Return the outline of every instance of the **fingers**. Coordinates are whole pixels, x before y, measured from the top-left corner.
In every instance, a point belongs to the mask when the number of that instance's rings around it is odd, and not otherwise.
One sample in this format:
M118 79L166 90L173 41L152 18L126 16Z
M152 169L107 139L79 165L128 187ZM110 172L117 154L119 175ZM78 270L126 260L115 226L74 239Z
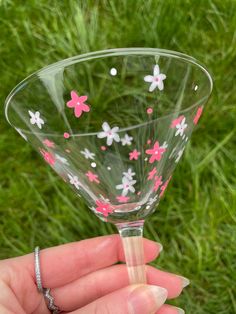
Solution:
M78 308L80 308L92 302L97 299L122 288L129 285L128 275L126 265L115 265L97 271L82 277L77 280L62 287L53 289L52 293L60 309L64 311L72 311ZM178 296L183 289L183 280L179 276L169 273L161 271L151 266L146 266L147 274L147 283L151 285L160 286L166 289L168 294L168 298L173 298Z
M122 244L119 235L98 237L47 249L40 251L40 260L42 281L44 287L54 288L55 287L61 286L75 280L80 277L97 270L111 265L119 261L124 261L124 254ZM143 240L144 245L145 261L149 262L156 258L160 250L161 245L149 240L145 239ZM33 278L35 276L34 271L34 258L32 253L28 255L20 258L24 266L28 267Z
M145 285L132 285L121 289L104 296L85 306L71 313L72 314L85 314L89 313L104 314L111 314L109 313L118 314L147 314L156 312L163 304L165 302L167 295L167 291L161 287Z
M186 312L183 309L169 305L165 304L155 313L158 314L183 314Z

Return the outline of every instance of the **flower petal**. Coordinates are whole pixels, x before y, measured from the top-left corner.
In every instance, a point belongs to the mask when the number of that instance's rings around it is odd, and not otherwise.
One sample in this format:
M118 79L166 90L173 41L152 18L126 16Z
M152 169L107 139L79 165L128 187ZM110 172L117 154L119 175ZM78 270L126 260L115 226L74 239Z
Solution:
M110 131L110 127L108 123L106 122L105 121L102 125L102 127L105 132Z
M103 138L107 136L105 132L101 132L97 134L98 139L99 138Z
M153 76L149 75L148 75L144 77L144 81L147 82L153 82L154 78Z
M107 137L107 145L110 146L112 145L113 139L112 137Z
M153 81L149 88L149 92L151 92L155 90L155 89L158 85L159 84L155 81Z
M162 80L159 80L158 83L158 87L161 92L164 88L164 85Z
M154 76L158 76L160 72L159 65L156 64L154 67L154 68L153 72Z

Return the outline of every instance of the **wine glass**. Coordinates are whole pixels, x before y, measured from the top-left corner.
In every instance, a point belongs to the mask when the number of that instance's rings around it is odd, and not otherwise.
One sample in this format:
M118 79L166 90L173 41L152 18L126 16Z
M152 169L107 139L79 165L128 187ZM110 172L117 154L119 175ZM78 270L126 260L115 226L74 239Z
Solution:
M195 59L183 54L166 50L147 48L126 48L100 51L77 56L52 64L32 74L16 86L6 99L5 108L6 119L16 130L19 134L35 148L50 167L54 169L74 190L77 195L83 198L97 217L104 221L115 224L122 239L130 283L146 283L145 264L142 239L144 220L154 212L163 196L174 170L182 155L193 130L196 126L212 90L212 80L207 70Z

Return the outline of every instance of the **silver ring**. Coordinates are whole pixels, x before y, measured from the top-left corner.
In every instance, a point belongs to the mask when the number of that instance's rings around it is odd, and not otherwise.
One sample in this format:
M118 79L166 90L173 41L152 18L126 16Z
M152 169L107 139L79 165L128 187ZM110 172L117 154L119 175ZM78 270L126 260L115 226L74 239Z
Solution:
M46 302L48 309L53 313L51 314L56 314L61 313L61 312L58 307L54 303L54 299L50 293L50 288L43 288L42 284L40 266L40 260L39 256L40 248L37 246L35 249L34 253L35 259L35 274L37 287L38 291L42 293Z
M38 246L35 249L34 256L35 254L35 271L36 281L37 287L39 292L43 293L43 289L41 279L40 265L39 256L39 250L40 250Z

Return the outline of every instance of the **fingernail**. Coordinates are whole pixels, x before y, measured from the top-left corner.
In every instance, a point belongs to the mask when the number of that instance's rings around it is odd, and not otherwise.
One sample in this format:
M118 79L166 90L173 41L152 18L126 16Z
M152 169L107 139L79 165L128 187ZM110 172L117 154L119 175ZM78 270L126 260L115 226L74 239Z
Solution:
M176 276L179 277L181 279L182 287L183 288L187 287L190 283L190 280L188 278L181 276Z
M130 294L128 300L128 304L129 314L136 314L151 313L159 309L160 307L165 301L167 297L167 290L161 287L156 286L152 285L138 285Z
M182 309L177 307L173 307L175 308L177 312L175 313L180 314L185 314L185 311Z
M157 242L158 247L159 251L159 253L162 252L163 248L162 244Z

